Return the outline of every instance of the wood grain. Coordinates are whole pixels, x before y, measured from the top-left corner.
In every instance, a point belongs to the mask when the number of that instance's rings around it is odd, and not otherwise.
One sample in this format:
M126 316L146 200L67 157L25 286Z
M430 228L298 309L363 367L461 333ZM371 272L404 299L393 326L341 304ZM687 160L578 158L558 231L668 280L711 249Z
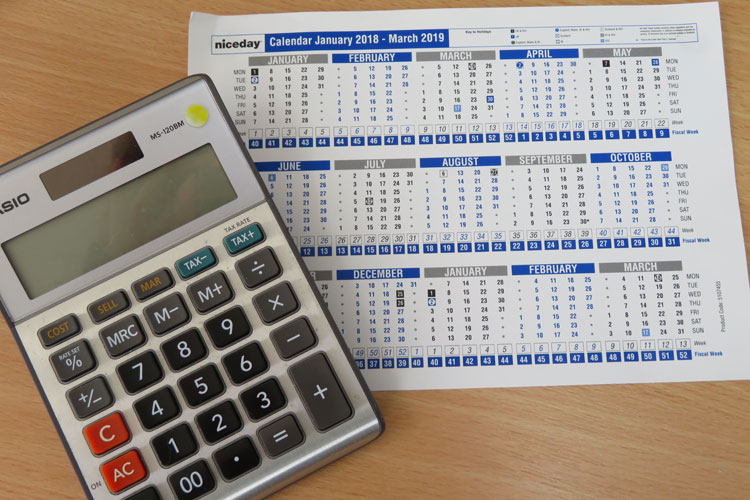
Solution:
M750 382L733 382L442 391L381 392L376 394L389 428L380 440L284 490L276 498L391 498L395 497L616 498L628 497L747 498L750 490ZM583 4L588 2L558 2L342 1L152 1L136 0L109 2L74 0L55 2L0 0L0 164L186 75L188 23L190 10L227 14L319 10ZM81 488L7 326L0 325L0 499L83 499ZM750 169L745 155L750 154L750 88L750 21L745 1L721 1L726 63L738 185L745 235L749 235Z

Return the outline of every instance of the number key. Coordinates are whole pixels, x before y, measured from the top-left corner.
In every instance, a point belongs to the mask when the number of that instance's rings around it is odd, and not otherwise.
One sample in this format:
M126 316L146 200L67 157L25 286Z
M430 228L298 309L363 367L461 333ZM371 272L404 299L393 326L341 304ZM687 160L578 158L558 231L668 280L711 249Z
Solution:
M134 409L141 423L145 430L151 430L176 417L180 414L180 408L172 391L169 387L165 387L134 403Z
M239 385L255 377L268 369L268 362L257 342L253 342L224 357L223 362L231 380L235 385Z
M152 439L151 443L154 450L160 463L164 467L169 467L183 460L193 454L198 448L193 434L190 428L187 424L181 424L176 427L167 431Z
M242 422L234 404L230 401L226 401L199 415L196 418L197 424L205 440L209 444L213 444L221 440L235 432L242 427Z
M197 329L192 329L162 344L161 348L170 367L174 371L178 371L187 367L206 356L206 348Z
M250 334L252 330L245 314L240 307L235 307L206 322L205 327L214 345L218 348L223 348L241 339Z
M272 378L240 394L240 398L249 416L252 420L257 421L286 406L286 398L276 379Z
M215 480L208 467L205 461L201 460L179 471L168 478L171 487L175 495L178 500L194 500L213 490L215 486Z
M179 380L178 384L189 406L195 408L221 394L225 388L224 384L215 366L210 364Z
M117 371L124 387L129 394L134 394L152 385L161 380L163 376L163 372L159 363L155 355L151 350L140 355L130 359L117 367Z

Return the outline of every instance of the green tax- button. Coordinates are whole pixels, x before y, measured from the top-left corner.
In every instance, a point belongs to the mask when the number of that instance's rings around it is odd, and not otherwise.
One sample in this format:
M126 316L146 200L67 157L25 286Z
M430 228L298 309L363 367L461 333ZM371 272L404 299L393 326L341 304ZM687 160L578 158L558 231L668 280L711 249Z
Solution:
M176 267L180 275L183 279L187 279L214 265L216 262L216 258L212 250L207 247L196 252L180 260L176 263Z
M224 238L224 243L229 253L233 255L238 253L246 249L263 240L264 236L262 230L258 224L251 224L250 226L240 231L234 233Z

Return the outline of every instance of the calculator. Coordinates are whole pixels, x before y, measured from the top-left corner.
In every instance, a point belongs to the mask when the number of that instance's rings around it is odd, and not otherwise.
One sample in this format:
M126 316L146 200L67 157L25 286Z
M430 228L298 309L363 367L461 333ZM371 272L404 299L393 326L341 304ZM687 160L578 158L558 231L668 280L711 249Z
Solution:
M89 499L144 500L244 499L265 496L380 436L385 426L378 408L343 341L209 77L197 75L182 80L9 163L0 168L0 300L3 312L41 393Z

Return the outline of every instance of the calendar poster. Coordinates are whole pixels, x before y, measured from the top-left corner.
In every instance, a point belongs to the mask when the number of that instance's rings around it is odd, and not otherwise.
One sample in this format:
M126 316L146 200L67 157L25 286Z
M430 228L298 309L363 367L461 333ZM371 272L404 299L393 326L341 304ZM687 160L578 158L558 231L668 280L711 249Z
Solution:
M508 8L276 14L223 17L194 13L189 24L189 72L211 75L288 228L363 374L374 390L686 381L750 378L750 293L734 170L718 3L658 6Z

